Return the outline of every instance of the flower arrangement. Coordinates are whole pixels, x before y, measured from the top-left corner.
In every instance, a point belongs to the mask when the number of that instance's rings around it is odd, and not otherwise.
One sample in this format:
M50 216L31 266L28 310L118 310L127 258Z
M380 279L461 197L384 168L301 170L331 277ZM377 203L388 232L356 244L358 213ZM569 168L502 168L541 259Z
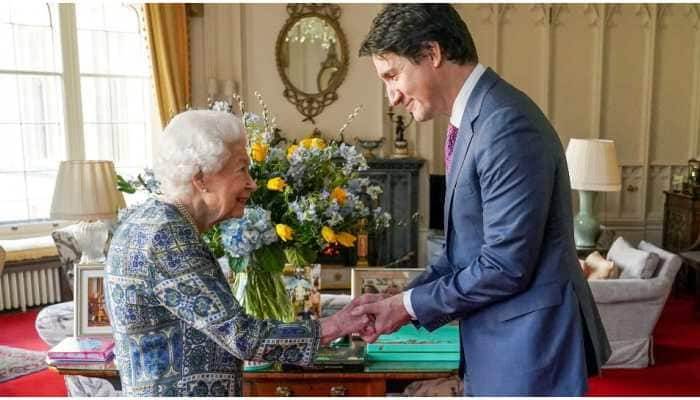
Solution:
M359 231L375 232L388 228L391 223L391 216L379 207L373 207L382 191L381 187L370 184L369 178L360 177L360 172L368 168L364 156L353 146L342 141L344 131L358 114L361 107L356 108L338 132L341 141L327 141L317 136L305 138L296 143L279 137L275 122L261 96L256 92L257 99L262 108L262 115L246 112L244 102L236 95L248 139L248 152L251 162L250 173L259 188L252 194L241 218L225 220L203 235L216 258L227 257L229 265L236 276L232 286L233 293L248 312L261 318L294 319L294 310L289 302L289 294L280 277L286 263L298 269L315 262L320 253L333 254L341 247L351 248L355 245ZM146 191L153 195L159 195L159 183L149 169L132 181L118 176L118 189L128 193ZM225 112L233 112L233 106L226 101L216 101L210 109Z
M225 249L231 258L231 264L240 272L253 258L260 262L255 263L270 271L281 271L286 263L299 267L313 263L320 252L339 247L354 247L360 223L368 223L369 229L378 230L389 226L392 217L380 208L370 208L382 191L380 187L369 183L369 179L360 177L360 172L368 168L365 158L352 146L341 142L327 141L319 137L308 137L297 143L273 142L274 121L260 95L255 94L263 110L262 116L245 111L245 104L238 98L248 139L248 146L251 163L250 173L259 188L251 197L243 219L224 223L219 226ZM338 132L340 136L360 111L358 106ZM272 231L273 227L277 237L273 240Z

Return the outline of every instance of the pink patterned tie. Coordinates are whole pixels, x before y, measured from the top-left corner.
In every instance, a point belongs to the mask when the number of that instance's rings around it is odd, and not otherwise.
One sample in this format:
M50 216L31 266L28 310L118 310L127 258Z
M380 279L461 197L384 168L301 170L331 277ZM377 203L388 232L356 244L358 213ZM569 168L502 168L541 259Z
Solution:
M450 171L451 163L455 145L458 131L458 128L454 126L450 123L448 127L447 134L447 138L445 142L445 155L446 171L446 175L449 175Z

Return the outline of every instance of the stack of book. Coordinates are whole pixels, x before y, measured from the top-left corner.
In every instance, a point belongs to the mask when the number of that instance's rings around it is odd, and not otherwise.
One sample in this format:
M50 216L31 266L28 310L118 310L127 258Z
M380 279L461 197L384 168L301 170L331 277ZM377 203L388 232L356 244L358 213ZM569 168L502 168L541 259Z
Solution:
M380 336L377 341L366 346L367 360L374 362L426 362L430 363L437 362L445 362L458 363L460 359L459 325L445 325L430 333L422 328L418 329L408 323L393 333Z
M113 355L114 342L112 337L88 336L82 336L80 337L69 337L64 339L57 345L48 351L47 357L49 361L53 363L72 362L105 362L111 359Z

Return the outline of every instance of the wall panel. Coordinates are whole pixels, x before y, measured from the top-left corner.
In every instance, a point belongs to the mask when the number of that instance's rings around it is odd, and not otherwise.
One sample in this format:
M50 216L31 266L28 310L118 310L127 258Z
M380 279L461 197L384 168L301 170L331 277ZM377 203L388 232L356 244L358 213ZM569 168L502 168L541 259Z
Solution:
M623 164L642 164L644 160L640 133L644 127L640 118L642 114L645 76L644 77L645 41L647 35L644 29L642 18L637 13L637 6L626 4L622 5L607 6L606 37L604 45L604 58L601 120L601 137L614 140L618 143L617 149L619 161Z
M552 42L550 119L557 131L562 141L563 147L567 146L569 138L580 138L595 137L597 133L597 121L593 121L593 97L595 85L593 68L581 68L598 62L595 50L596 41L595 31L596 27L587 16L587 10L585 5L558 5L554 10Z
M534 6L526 4L515 4L513 5L501 5L505 7L501 21L501 40L498 55L500 62L498 73L527 94L537 103L541 106L545 95L542 90L543 86L543 75L544 65L547 60L543 60L542 55L544 50L543 27L541 20L541 11Z
M658 13L659 20L657 24L654 87L654 93L651 126L650 149L650 162L655 163L673 163L692 154L690 148L691 102L678 102L679 98L690 98L693 91L691 83L693 79L693 63L691 57L696 32L686 14L688 5L660 5ZM667 140L672 136L677 140Z

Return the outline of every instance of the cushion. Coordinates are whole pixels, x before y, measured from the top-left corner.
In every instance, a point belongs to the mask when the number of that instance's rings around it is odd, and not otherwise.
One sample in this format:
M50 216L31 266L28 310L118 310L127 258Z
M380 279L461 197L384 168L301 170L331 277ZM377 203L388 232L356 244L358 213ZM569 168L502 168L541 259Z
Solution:
M620 271L613 261L607 260L597 251L594 251L586 257L585 264L592 270L588 276L588 280L599 279L615 279L619 277Z
M12 239L0 240L0 246L3 247L6 253L6 263L27 260L33 260L48 257L53 257L58 255L57 251L51 236L47 235L38 237L21 239Z
M659 262L659 256L654 253L637 249L633 247L622 237L618 237L612 245L608 253L608 259L614 262L621 270L620 278L644 279L648 279L653 276Z
M588 264L586 264L584 260L580 259L579 260L580 266L583 274L585 278L588 278L592 271L592 270Z

